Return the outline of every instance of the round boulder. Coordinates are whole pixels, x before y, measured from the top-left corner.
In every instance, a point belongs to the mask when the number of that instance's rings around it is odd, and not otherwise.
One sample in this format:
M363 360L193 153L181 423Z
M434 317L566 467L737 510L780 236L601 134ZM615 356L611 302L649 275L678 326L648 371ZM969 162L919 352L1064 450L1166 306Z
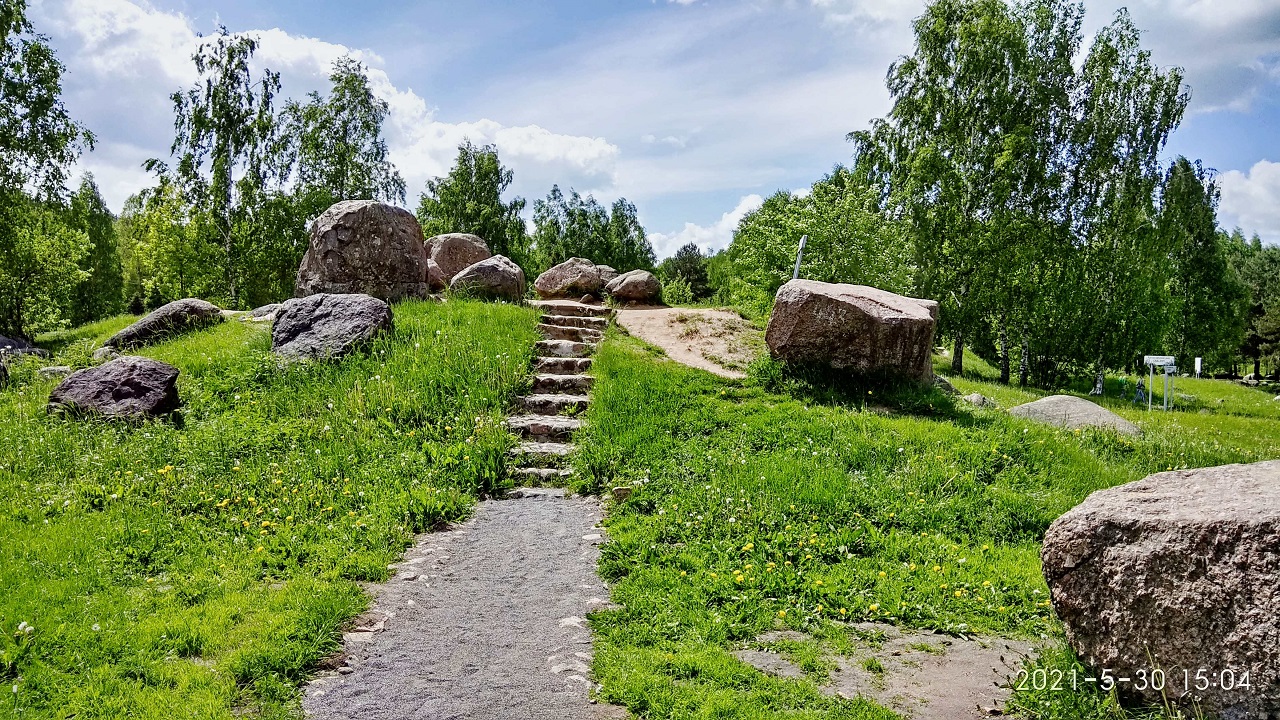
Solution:
M521 268L505 256L499 255L478 262L464 269L455 276L450 285L452 291L479 298L518 301L524 297L526 286L525 276Z
M176 335L195 330L224 321L224 317L221 309L211 303L195 298L188 298L168 303L158 308L105 341L104 345L119 350L126 350L150 344Z
M619 275L618 271L610 266L606 265L597 265L596 268L600 275L602 280L606 285Z
M962 400L976 407L998 407L998 404L993 400L979 393L973 393L963 397Z
M1083 503L1058 518L1046 532L1041 556L1055 611L1064 623L1068 641L1094 674L1107 670L1113 677L1134 679L1116 685L1122 696L1158 705L1166 699L1221 718L1265 718L1280 713L1280 519L1280 460L1260 463L1158 473L1136 482L1092 493ZM1164 676L1163 693L1154 689L1150 681L1158 668Z
M434 236L425 242L429 259L437 266L443 286L448 286L460 271L491 257L491 252L483 239L473 234L461 233L453 233Z
M572 258L545 271L534 281L534 287L540 297L547 299L554 298L575 298L585 295L598 296L604 287L604 282L596 265L585 258Z
M391 307L383 300L364 294L318 294L300 298L291 299L282 304L272 329L272 351L281 356L293 359L334 359L342 357L367 344L376 336L393 328L393 317Z
M662 287L660 282L653 273L643 270L634 270L617 276L605 286L605 293L618 300L622 301L644 303L656 303L660 298Z
M408 297L423 297L429 294L427 259L421 227L416 218L406 210L376 201L341 201L324 212L312 225L310 244L297 273L295 296L303 297L320 293L339 294L364 294L391 302Z
M50 394L47 410L51 414L86 414L112 418L143 418L169 414L178 409L180 402L176 386L179 370L171 365L147 358L125 355L96 367L78 371L65 378Z
M1103 407L1079 397L1064 395L1053 395L1028 403L1010 408L1008 412L1012 415L1072 430L1090 428L1109 428L1126 435L1140 435L1141 431L1137 426Z

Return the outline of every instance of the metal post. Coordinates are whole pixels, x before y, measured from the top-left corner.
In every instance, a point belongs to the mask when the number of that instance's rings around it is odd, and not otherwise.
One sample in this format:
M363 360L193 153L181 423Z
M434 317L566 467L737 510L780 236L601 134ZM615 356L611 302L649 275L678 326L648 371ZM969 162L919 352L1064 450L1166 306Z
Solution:
M807 235L803 235L800 242L797 254L793 275L793 280L798 279L802 257L806 246L807 239Z
M1152 400L1154 384L1154 365L1149 365L1149 383L1147 395L1148 395L1148 410L1152 410Z

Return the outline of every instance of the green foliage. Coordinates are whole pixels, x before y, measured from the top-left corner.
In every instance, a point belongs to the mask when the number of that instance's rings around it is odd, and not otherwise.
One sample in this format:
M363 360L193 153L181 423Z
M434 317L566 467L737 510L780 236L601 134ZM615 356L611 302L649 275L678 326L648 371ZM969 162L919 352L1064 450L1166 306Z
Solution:
M513 171L501 165L495 145L476 146L467 140L459 148L455 164L447 176L428 180L426 190L421 196L417 215L427 237L456 232L472 233L484 239L493 253L506 256L530 272L529 239L521 214L526 206L525 199L517 197L506 203L501 198L514 180Z
M283 141L290 144L298 193L303 196L317 194L323 196L312 208L321 211L340 200L374 199L392 202L404 202L406 185L395 167L387 158L387 147L382 135L382 127L388 113L388 104L373 95L364 66L347 55L335 60L330 78L332 89L326 98L313 91L305 104L290 101L282 113Z
M162 177L157 187L145 190L127 199L117 229L124 272L124 290L130 312L137 314L174 300L189 297L218 297L224 277L220 270L219 247L200 238L198 226L189 217L190 208L177 183Z
M80 268L89 275L76 289L70 318L73 325L79 325L119 313L123 308L123 271L115 225L115 217L107 207L92 176L87 174L82 180L79 190L71 198L68 219L69 226L86 234L91 250L80 260Z
M84 232L67 226L62 208L39 202L19 193L0 193L0 335L20 338L65 326L70 315L75 291L90 276L78 264L90 253L91 244Z
M394 334L374 341L370 352L332 363L281 366L269 353L269 333L256 325L230 322L141 351L179 367L184 424L68 421L47 416L43 405L55 382L24 373L22 383L0 394L0 573L0 679L5 689L4 708L25 717L170 718L178 707L185 718L293 717L300 683L317 660L339 649L342 627L368 603L359 583L382 580L416 533L466 517L476 497L510 481L495 475L511 442L501 421L513 394L526 383L537 314L523 307L461 302L397 304ZM129 317L40 338L63 349L55 362L65 362L81 343L99 344ZM24 621L35 630L20 637L14 633Z
M678 280L688 289L691 300L704 299L710 295L710 289L707 266L708 260L696 243L688 243L677 250L673 256L662 261L657 268L657 273L665 285ZM678 304L667 300L668 304Z
M830 654L849 644L851 622L872 621L958 633L989 633L1052 640L1045 662L1057 665L1062 628L1051 613L1038 555L1047 525L1093 492L1161 470L1280 458L1280 439L1271 416L1279 411L1262 393L1217 380L1184 381L1203 401L1205 412L1148 413L1112 396L1106 406L1144 427L1137 440L1105 432L1068 432L1010 417L1004 413L955 405L932 389L902 385L834 385L826 378L785 375L775 363L756 366L747 385L734 383L657 358L635 339L613 338L602 346L592 367L597 381L575 465L583 490L630 486L633 494L611 508L600 567L617 605L590 616L596 633L594 669L605 699L625 704L633 713L658 717L795 717L802 707L813 717L873 717L874 707L820 699L811 677L778 684L734 661L731 652L773 629L805 631ZM961 392L981 392L1009 404L1036 398L1036 394L985 381L953 378ZM1099 698L1062 696L1054 707L1100 707ZM1043 698L1019 697L1033 708ZM1097 717L1063 712L1055 717Z
M574 257L584 257L596 263L610 266L621 273L637 269L653 270L655 256L637 214L635 205L621 198L607 211L591 194L584 198L575 190L566 198L558 186L554 186L547 197L535 203L534 214L535 230L533 238L535 269L539 272Z
M865 176L840 166L813 185L808 195L798 196L786 190L773 194L760 208L744 216L725 255L727 282L718 283L723 300L736 305L753 307L770 306L778 288L792 278L796 253L802 236L808 235L800 276L805 279L870 285L895 292L910 291L913 273L910 238L903 223L888 220L877 205L878 191Z
M664 304L671 306L685 306L694 304L695 297L687 280L682 275L676 274L667 279L662 281L661 299Z

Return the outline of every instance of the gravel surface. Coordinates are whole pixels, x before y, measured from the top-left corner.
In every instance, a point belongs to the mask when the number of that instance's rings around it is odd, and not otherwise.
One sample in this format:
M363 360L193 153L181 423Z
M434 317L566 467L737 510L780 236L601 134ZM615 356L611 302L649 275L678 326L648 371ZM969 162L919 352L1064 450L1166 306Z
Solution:
M336 658L332 669L308 684L302 704L310 717L413 720L549 720L627 717L621 709L589 703L590 632L584 615L605 603L609 593L595 572L602 536L600 506L594 498L565 498L560 490L530 490L513 492L521 498L481 502L475 517L454 529L424 536L407 553L391 581L374 589L375 605L344 638L346 658Z

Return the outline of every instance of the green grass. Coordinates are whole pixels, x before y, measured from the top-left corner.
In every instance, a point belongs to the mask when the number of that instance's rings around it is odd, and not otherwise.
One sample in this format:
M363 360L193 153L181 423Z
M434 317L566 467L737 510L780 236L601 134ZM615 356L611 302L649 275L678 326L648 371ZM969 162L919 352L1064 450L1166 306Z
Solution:
M445 304L407 303L396 306L396 332L340 363L281 366L270 356L268 332L260 326L232 321L139 352L178 366L183 421L134 424L50 418L43 407L54 381L31 380L0 392L0 619L0 714L36 718L172 718L291 717L299 714L297 687L315 661L337 649L342 626L367 605L360 583L383 580L414 534L467 516L477 495L505 485L505 452L512 441L501 422L513 395L527 384L537 315L527 308L457 301ZM120 317L60 336L65 359L76 359L128 322Z
M1203 466L1280 457L1280 436L1267 416L1248 415L1249 403L1232 404L1242 415L1225 411L1158 413L1119 408L1144 424L1144 437L1130 440L1108 432L1067 432L956 403L932 390L795 379L767 361L758 364L749 383L735 384L667 361L636 340L613 335L598 353L593 371L598 377L576 467L584 488L633 487L631 496L611 509L601 566L618 607L592 615L597 638L595 669L606 699L626 705L641 716L676 718L868 718L893 716L865 701L845 701L820 695L812 680L785 681L764 676L736 660L730 652L773 628L808 632L836 653L849 644L852 621L877 621L947 632L1061 638L1061 630L1049 607L1039 561L1040 541L1050 522L1092 492L1171 467ZM1108 698L1081 696L1018 699L1041 717L1098 717ZM1020 391L960 378L961 391L998 394L1004 404ZM1206 400L1235 396L1235 388L1202 386ZM1045 662L1075 662L1067 654Z

